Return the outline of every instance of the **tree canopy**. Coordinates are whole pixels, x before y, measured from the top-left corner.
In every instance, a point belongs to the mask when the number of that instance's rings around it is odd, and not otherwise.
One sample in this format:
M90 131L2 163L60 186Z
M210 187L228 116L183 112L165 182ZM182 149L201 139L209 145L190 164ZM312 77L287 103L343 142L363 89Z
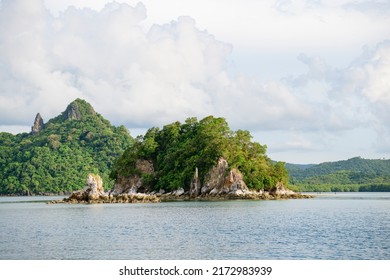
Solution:
M100 173L106 187L110 188L113 184L109 176L113 163L124 150L133 144L133 139L124 126L115 127L100 115L96 113L90 104L83 100L77 99L69 105L62 114L48 121L39 132L18 134L0 133L0 194L30 194L65 193L82 188L85 184L85 179L88 173Z
M290 175L290 183L303 191L386 191L390 191L390 160L378 159L364 159L360 157L356 157L346 160L331 162L327 162L316 165L301 165L287 164L286 166Z

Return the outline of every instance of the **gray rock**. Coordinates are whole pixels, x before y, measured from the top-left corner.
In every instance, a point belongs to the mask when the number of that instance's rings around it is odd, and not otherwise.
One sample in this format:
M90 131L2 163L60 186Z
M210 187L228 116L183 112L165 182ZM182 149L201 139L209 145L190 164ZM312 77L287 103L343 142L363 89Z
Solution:
M109 194L104 191L102 179L99 175L89 174L86 181L86 187L82 190L74 192L67 198L60 202L65 203L153 203L160 202L160 199L155 195L140 193L128 193L124 192L120 193L110 192Z
M201 185L198 174L198 168L196 168L195 171L194 177L191 182L190 189L189 193L191 194L189 195L195 197L199 195L201 190Z
M272 188L269 193L272 195L277 195L286 196L295 194L296 193L291 190L290 190L284 186L282 182L278 182L275 187Z
M211 195L235 193L241 193L248 192L249 190L244 181L243 176L239 170L234 168L228 171L228 163L225 159L221 157L218 161L216 166L212 168L206 176L201 192L202 194L207 195L207 194Z
M177 197L183 195L185 192L186 191L182 188L180 188L172 192L172 196L173 195Z
M103 200L104 201L109 199L108 194L106 194L103 188L103 183L101 177L98 175L93 174L89 174L86 181L86 186L83 190L77 191L72 193L68 199L69 200L75 200L79 202L90 202L94 201Z
M144 184L141 176L136 174L129 177L125 177L121 176L118 178L116 183L110 192L115 195L125 193L130 194L134 194L140 192L149 192L149 187ZM138 160L136 163L136 167L140 172L142 174L154 174L154 169L153 165L150 161L144 160Z
M44 123L42 118L40 114L41 113L37 113L37 114L34 121L33 126L31 128L31 134L34 135L38 134L44 127Z

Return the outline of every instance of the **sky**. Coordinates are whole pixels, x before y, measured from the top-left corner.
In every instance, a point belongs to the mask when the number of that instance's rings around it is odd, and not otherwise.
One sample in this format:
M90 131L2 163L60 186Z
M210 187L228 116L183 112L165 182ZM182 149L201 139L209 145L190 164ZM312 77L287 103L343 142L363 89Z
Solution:
M193 117L202 118L211 115L226 118L232 130L245 129L251 132L254 141L268 145L267 153L271 159L293 163L316 163L348 159L357 156L365 158L390 158L390 0L266 0L262 1L248 0L166 0L120 1L92 0L0 0L0 131L15 133L30 132L36 113L40 112L45 122L63 112L68 104L76 98L83 98L114 125L125 125L134 137L150 128Z

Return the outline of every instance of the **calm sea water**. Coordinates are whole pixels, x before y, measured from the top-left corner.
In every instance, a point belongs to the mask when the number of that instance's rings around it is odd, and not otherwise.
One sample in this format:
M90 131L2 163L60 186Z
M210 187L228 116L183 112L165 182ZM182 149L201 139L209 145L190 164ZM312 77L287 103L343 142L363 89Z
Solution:
M307 200L256 201L188 202L175 202L155 204L48 205L43 201L53 197L0 197L0 259L129 259L323 259L390 259L390 193L337 193L320 195L316 198Z

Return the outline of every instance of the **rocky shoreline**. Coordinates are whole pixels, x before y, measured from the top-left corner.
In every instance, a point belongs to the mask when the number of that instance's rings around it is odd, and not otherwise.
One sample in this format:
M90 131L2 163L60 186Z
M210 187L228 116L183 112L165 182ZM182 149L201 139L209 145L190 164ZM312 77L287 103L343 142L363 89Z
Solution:
M159 203L163 202L186 201L212 201L235 200L273 200L296 199L306 199L313 198L314 196L300 193L286 194L271 194L267 192L262 193L260 192L250 192L252 193L238 195L234 194L229 194L207 195L194 197L188 194L185 194L178 196L171 194L155 195L157 194L145 194L141 193L133 194L108 195L94 199L76 199L71 196L62 200L54 200L47 203L49 204L59 204L63 203L68 204L90 204L113 203Z
M203 201L226 200L273 200L296 199L307 199L312 198L315 196L304 194L299 193L283 194L275 194L267 192L254 192L256 191L244 194L227 194L207 195L203 195L195 197L191 196L187 194L181 196L163 195L159 198L162 202L175 201Z
M206 193L197 194L192 190L186 192L184 189L179 189L169 193L164 193L164 191L147 193L130 192L126 193L119 193L114 189L106 193L103 188L102 180L99 175L89 174L86 183L86 187L82 190L73 192L69 197L62 200L54 200L47 203L52 204L64 203L69 204L86 204L109 203L154 203L174 201L204 201L227 200L269 200L292 199L306 199L315 197L311 195L296 193L284 187L283 184L277 184L270 192L262 191L252 191L246 188L242 189L227 189L220 191L210 191Z

